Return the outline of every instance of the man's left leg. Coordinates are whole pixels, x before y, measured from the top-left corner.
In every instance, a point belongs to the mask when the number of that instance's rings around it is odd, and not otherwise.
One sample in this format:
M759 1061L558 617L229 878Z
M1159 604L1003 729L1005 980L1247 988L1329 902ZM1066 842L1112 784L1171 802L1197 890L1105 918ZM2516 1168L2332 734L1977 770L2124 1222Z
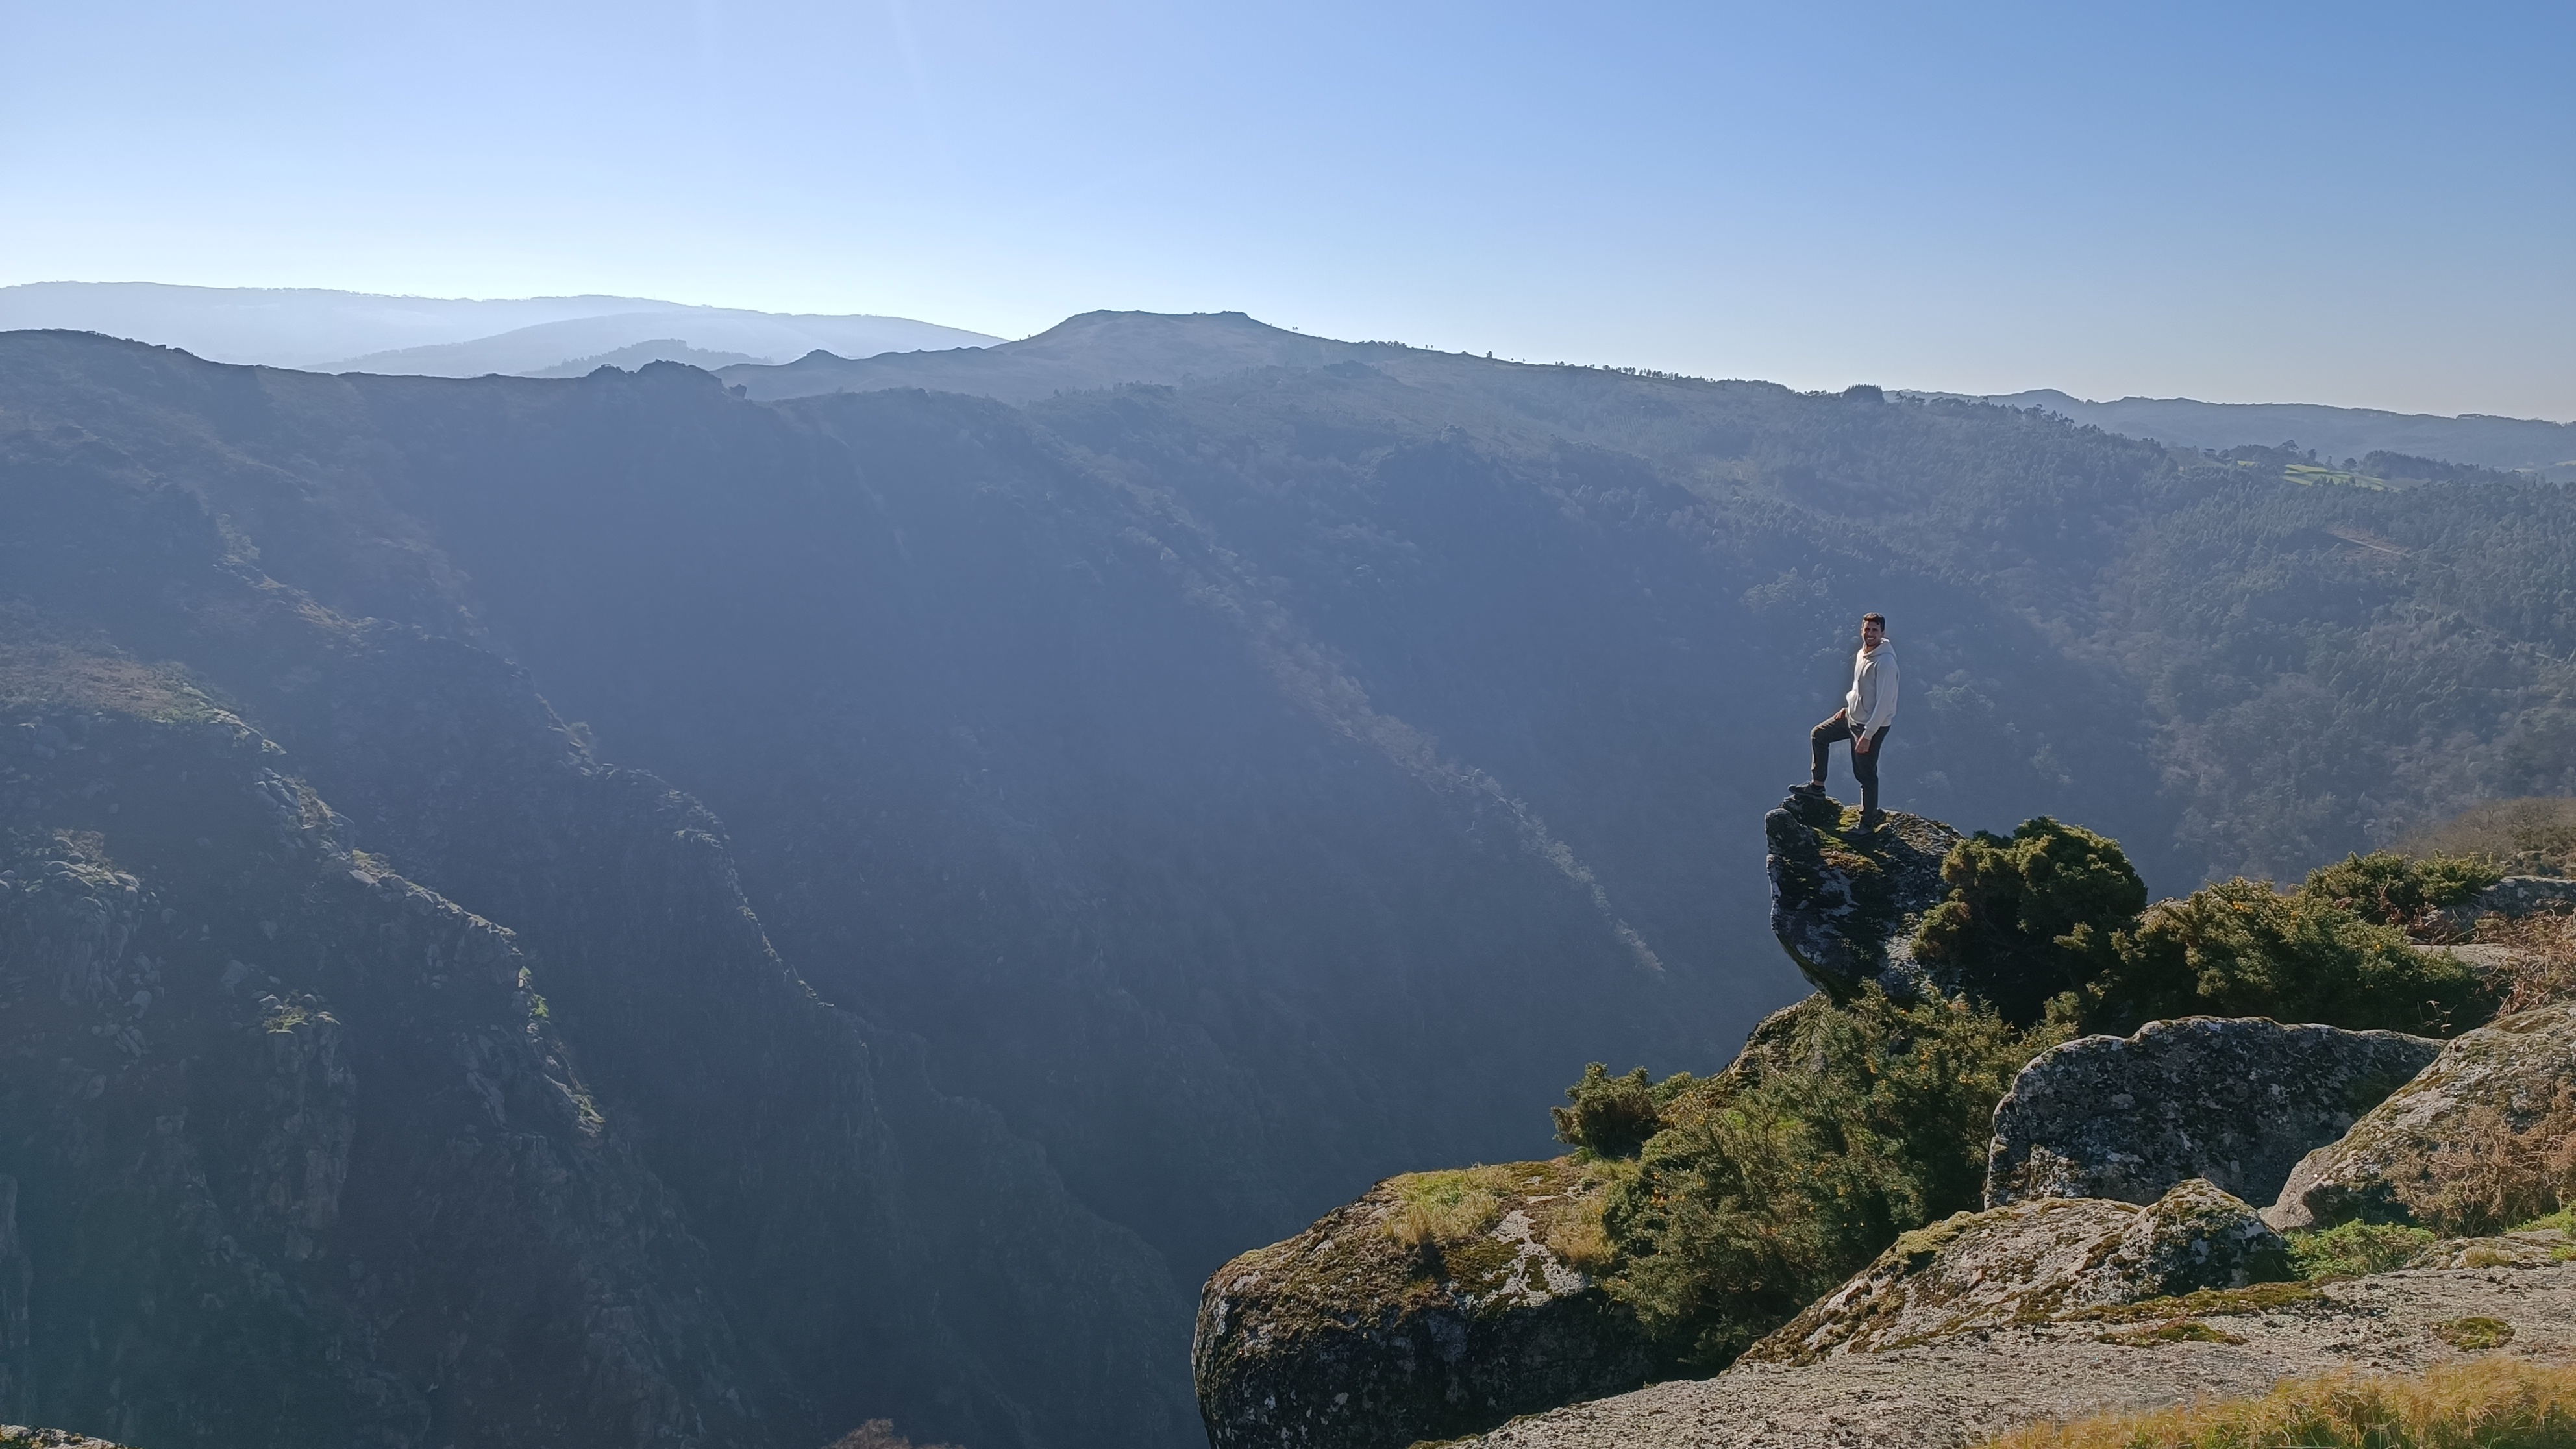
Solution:
M1861 788L1862 821L1865 826L1875 826L1879 817L1879 766L1887 734L1892 725L1873 732L1867 739L1870 747L1867 751L1854 750L1852 758L1854 774Z

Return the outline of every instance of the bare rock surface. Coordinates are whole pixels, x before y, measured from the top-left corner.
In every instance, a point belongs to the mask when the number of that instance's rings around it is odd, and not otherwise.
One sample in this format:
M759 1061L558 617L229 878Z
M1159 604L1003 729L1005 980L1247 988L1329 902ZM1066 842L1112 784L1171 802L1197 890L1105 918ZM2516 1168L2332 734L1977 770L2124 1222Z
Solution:
M2177 1186L2149 1208L2106 1199L2047 1199L1953 1217L1904 1235L1867 1269L1745 1352L1743 1362L1806 1363L2092 1308L2287 1277L2287 1247L2245 1203L2195 1178Z
M2307 1154L2295 1167L2265 1217L2278 1230L2327 1226L2360 1218L2404 1220L2412 1216L2406 1197L2432 1185L2434 1154L2463 1143L2484 1109L2498 1113L2512 1130L2520 1132L2554 1107L2561 1091L2576 1086L2576 1005L2555 1005L2510 1015L2453 1039L2427 1068L2358 1120L2342 1137Z
M2282 1378L2335 1371L2410 1372L2489 1350L2560 1363L2576 1357L2576 1263L2536 1267L2401 1271L2338 1283L2278 1285L2100 1310L2051 1322L1972 1331L1882 1353L1839 1355L1814 1364L1746 1363L1708 1380L1667 1383L1518 1420L1473 1442L1483 1449L1843 1449L1898 1444L1939 1449L1971 1445L2021 1424L2263 1392ZM2498 1319L2507 1333L2463 1336L2461 1319Z
M1912 956L1911 941L1925 914L1946 896L1941 864L1962 835L1943 822L1901 812L1888 812L1878 831L1862 831L1841 804L1828 796L1793 793L1765 817L1771 924L1777 938L1808 980L1837 1001L1845 999L1873 979L1899 999L1919 997L1936 984Z
M1567 1159L1392 1178L1295 1237L1232 1260L1206 1284L1191 1356L1201 1410L1213 1449L1311 1445L1318 1449L1388 1449L1480 1431L1521 1412L1638 1386L1671 1362L1585 1272L1567 1246L1597 1240L1597 1181ZM1442 1229L1426 1236L1406 1215L1427 1205Z
M2060 1044L2027 1065L1997 1109L1984 1199L1988 1207L2044 1198L2113 1198L2140 1204L2152 1202L2178 1182L2198 1177L2256 1204L2270 1204L2304 1154L2342 1137L2359 1118L2436 1060L2443 1043L2391 1031L2351 1031L2323 1025L2284 1025L2262 1018L2191 1017L2150 1023L2129 1037L2094 1036Z

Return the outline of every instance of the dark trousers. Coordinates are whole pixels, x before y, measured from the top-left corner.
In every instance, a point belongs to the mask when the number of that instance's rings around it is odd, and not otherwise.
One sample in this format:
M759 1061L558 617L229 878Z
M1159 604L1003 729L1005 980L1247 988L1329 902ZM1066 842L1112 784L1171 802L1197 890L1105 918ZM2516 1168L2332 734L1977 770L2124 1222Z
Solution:
M1870 737L1868 751L1853 751L1851 758L1853 775L1860 785L1864 813L1879 809L1879 763L1890 726L1883 726ZM1826 780L1831 746L1835 743L1853 739L1854 732L1842 710L1816 727L1811 733L1812 779L1821 786Z

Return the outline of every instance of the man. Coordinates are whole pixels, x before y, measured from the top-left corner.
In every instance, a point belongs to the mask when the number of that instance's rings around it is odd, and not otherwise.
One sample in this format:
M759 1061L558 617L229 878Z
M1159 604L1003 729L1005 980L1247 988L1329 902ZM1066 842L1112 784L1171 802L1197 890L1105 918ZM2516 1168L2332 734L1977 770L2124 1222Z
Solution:
M1898 696L1898 670L1891 644L1886 641L1884 616L1873 611L1862 617L1860 647L1854 662L1853 682L1842 709L1811 731L1812 780L1797 791L1820 796L1824 793L1831 744L1846 740L1851 742L1851 766L1862 793L1861 829L1874 832L1883 819L1879 806L1879 765L1885 738L1894 719Z

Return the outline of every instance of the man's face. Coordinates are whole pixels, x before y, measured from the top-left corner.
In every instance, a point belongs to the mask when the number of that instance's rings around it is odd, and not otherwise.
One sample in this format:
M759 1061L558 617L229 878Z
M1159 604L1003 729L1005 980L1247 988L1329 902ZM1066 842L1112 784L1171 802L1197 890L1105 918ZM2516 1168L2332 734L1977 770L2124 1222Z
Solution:
M1864 620L1861 627L1861 640L1864 649L1874 649L1881 643L1884 637L1883 627L1878 621Z

